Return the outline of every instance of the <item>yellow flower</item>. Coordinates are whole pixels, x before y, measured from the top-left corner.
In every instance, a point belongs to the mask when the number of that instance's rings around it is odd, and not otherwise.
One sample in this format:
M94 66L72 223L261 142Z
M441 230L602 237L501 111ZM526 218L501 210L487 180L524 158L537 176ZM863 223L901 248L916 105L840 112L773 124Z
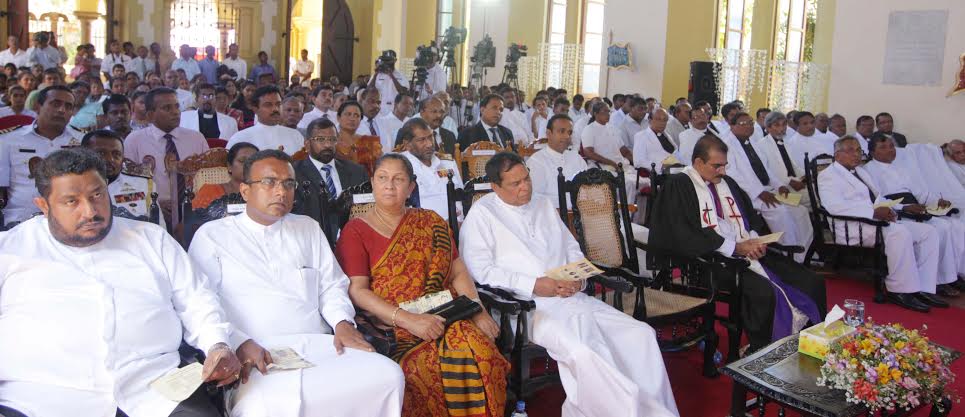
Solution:
M900 370L896 369L892 369L890 374L891 378L897 381L901 379L902 375L902 373Z
M899 350L904 348L906 345L906 343L902 341L900 341L895 344L895 348Z

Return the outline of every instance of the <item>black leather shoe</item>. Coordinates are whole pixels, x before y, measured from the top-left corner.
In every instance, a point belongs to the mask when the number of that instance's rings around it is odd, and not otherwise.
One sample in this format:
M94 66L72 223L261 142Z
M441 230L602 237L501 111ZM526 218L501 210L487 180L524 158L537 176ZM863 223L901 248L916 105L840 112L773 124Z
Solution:
M926 313L930 311L930 307L917 299L914 294L908 293L898 293L888 292L886 296L887 300L901 307L918 312Z
M962 294L950 284L941 284L936 286L936 293L941 296L946 297L955 297Z
M959 278L958 280L954 282L949 284L951 286L960 291L965 292L965 279Z
M916 298L920 301L927 305L940 308L948 308L949 304L943 300L939 299L935 295L922 292L916 293Z

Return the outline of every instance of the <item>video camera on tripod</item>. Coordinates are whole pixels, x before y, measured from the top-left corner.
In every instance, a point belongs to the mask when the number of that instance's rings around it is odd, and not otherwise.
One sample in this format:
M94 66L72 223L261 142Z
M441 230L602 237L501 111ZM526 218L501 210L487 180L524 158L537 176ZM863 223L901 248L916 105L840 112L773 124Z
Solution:
M508 47L504 68L504 73L502 82L507 84L518 90L518 63L521 58L527 55L528 49L526 45L524 45L513 43Z
M424 86L428 75L428 69L435 63L439 56L439 49L437 46L435 41L430 41L430 45L422 45L418 46L414 63L416 67L413 74L413 84L417 86Z
M458 46L464 43L466 39L467 33L465 28L448 27L442 40L440 60L444 62L444 67L452 69L456 67L455 53Z

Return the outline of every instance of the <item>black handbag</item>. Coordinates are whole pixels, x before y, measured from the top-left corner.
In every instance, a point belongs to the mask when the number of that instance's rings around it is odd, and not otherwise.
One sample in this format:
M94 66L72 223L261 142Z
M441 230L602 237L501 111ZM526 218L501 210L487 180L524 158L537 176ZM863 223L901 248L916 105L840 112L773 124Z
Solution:
M453 300L427 311L426 314L431 314L440 316L444 318L447 326L457 321L467 319L476 314L482 310L482 306L478 303L470 299L463 294Z

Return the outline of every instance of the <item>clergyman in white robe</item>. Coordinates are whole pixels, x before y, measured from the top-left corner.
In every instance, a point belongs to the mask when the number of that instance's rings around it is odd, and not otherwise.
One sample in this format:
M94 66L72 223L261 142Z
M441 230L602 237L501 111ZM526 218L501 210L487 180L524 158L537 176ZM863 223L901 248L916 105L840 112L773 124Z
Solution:
M561 153L547 146L532 155L526 162L527 167L530 171L534 195L548 199L553 204L554 208L559 208L558 168L562 167L565 180L570 181L577 174L586 170L588 166L581 156L574 150L566 149Z
M246 213L209 222L199 228L189 248L190 258L208 278L210 287L218 292L228 316L237 329L231 336L232 347L236 349L250 339L267 349L291 348L315 366L307 369L273 372L263 375L255 369L228 402L231 416L292 417L335 416L398 416L401 412L404 384L403 372L395 362L379 354L347 348L342 355L337 354L334 344L333 328L343 320L354 325L355 312L347 292L349 281L334 258L328 243L317 223L309 217L289 213L268 227L256 222Z
M114 417L118 407L131 417L168 417L178 405L149 387L150 383L178 367L180 362L179 347L182 340L207 353L217 343L229 344L231 329L216 294L208 289L179 244L162 228L154 224L114 216L111 229L103 240L86 247L64 245L52 235L46 216L37 216L0 235L0 341L0 403L30 416L58 417L63 416Z
M460 232L460 249L470 273L477 282L504 289L523 299L534 299L536 306L532 319L532 341L546 349L550 356L558 362L562 384L567 395L561 411L564 417L617 416L677 416L678 412L653 329L602 302L579 292L568 298L534 296L535 283L546 271L585 258L579 246L547 199L536 197L521 206L506 204L496 193L489 193L473 205Z

